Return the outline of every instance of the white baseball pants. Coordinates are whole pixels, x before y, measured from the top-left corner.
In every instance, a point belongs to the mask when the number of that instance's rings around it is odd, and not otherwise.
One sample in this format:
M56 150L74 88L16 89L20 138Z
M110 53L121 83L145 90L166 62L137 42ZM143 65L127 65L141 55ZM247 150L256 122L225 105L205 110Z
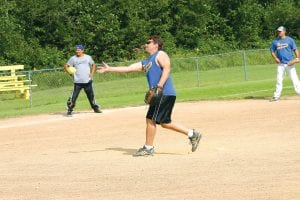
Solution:
M281 94L283 85L284 74L285 70L289 75L292 81L294 88L295 92L300 95L300 83L296 70L295 65L289 66L286 64L279 64L277 67L277 78L276 89L274 93L273 97L279 98Z

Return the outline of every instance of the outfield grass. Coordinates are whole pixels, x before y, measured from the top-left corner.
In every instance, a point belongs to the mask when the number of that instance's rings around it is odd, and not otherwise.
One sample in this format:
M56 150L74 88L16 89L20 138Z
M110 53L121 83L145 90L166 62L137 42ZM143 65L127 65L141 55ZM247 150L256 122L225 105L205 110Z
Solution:
M276 68L274 65L257 65L253 66L249 66L247 70L247 80L245 80L244 67L224 68L204 71L200 71L198 75L196 71L180 71L172 74L177 93L177 101L221 100L242 99L267 99L271 97L275 86ZM33 89L33 105L30 109L29 101L21 99L15 99L0 101L0 118L45 113L65 113L66 101L72 90L72 86L68 86L50 89L41 90L37 89ZM94 85L97 102L105 109L117 107L122 107L144 105L143 100L147 88L146 77L129 76L128 78L117 80L104 81L100 82L95 81ZM88 101L83 90L79 96L76 106L76 111L89 109ZM284 84L283 96L294 95L294 91L290 80L286 77ZM104 75L97 75L99 79Z

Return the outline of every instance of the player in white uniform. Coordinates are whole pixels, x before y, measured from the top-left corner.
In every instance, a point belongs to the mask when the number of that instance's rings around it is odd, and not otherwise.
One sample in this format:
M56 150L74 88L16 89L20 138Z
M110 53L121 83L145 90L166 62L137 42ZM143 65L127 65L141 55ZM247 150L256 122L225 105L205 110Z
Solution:
M296 93L300 95L300 82L296 71L295 64L295 63L299 62L299 53L295 42L291 37L287 36L286 35L286 28L282 26L281 26L277 29L278 35L280 37L278 37L274 40L270 49L271 53L272 56L278 65L277 68L277 81L276 88L271 101L277 101L281 98L280 97L282 91L284 75L284 72L287 71L293 83ZM294 52L296 57L294 60L294 56L293 54Z

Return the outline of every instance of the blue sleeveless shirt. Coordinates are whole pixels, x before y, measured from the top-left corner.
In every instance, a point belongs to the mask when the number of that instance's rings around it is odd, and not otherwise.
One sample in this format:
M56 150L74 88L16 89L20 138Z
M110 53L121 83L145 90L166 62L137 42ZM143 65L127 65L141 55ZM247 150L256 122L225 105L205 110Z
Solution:
M151 88L157 85L161 77L163 68L162 69L156 61L156 58L159 52L160 51L157 51L148 58L141 61L142 63L143 69L146 73L149 88ZM169 76L167 80L163 86L163 95L166 96L176 96L176 93L173 84L171 76Z

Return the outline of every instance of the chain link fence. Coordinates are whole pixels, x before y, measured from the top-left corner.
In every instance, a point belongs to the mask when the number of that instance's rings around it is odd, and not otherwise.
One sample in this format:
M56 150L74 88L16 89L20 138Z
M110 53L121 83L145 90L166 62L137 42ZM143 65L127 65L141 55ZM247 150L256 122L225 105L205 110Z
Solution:
M220 54L186 58L171 58L172 68L172 75L175 86L176 84L180 85L181 89L195 87L201 87L202 85L217 84L221 84L225 82L230 82L254 80L273 79L275 80L275 68L272 68L273 72L266 75L259 70L266 70L266 67L270 68L270 64L274 63L272 58L268 49L261 49L257 50L249 50L232 52ZM67 74L62 68L17 72L20 74L25 74L32 84L39 85L32 88L30 101L24 104L25 100L16 100L18 102L22 102L21 104L17 103L13 105L19 108L41 106L45 103L45 98L50 102L65 102L73 88L73 84L72 77ZM127 80L133 80L132 84L136 85L133 81L146 75L143 73L135 73L121 74L111 73L99 74L95 73L94 80L94 85L101 87L102 84L114 81ZM15 100L15 95L3 94L0 93L0 99L2 103L6 100ZM126 66L133 62L121 62L117 63L108 63L113 66L122 65ZM212 76L209 74L218 69L218 75ZM144 88L147 86L145 80L145 85L138 84L140 88ZM119 87L128 87L128 85L122 85Z

